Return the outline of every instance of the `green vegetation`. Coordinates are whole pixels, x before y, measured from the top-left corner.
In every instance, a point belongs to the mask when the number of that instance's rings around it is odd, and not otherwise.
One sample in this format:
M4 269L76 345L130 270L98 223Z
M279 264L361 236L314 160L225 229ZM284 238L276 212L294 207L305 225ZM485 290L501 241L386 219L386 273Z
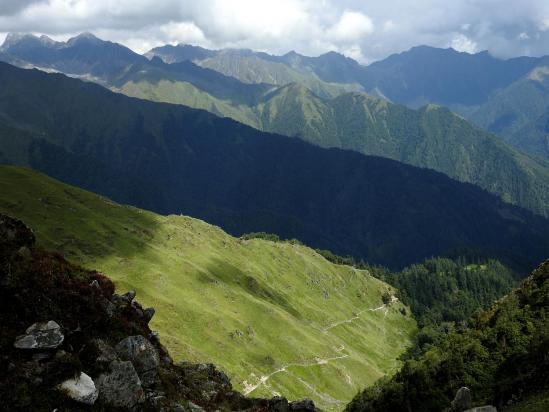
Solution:
M244 104L239 98L233 103L230 98L224 99L216 98L188 83L171 83L164 81L151 81L144 78L138 82L130 81L118 90L128 95L159 102L177 103L207 110L218 115L229 117L261 130L299 138L322 147L334 147L353 150L361 153L394 159L412 165L436 170L460 181L472 183L500 196L504 201L524 207L545 216L549 215L549 163L531 158L519 152L493 135L475 127L445 108L432 106L416 111L359 93L348 93L329 100L320 99L303 84L291 84L266 92L255 100Z
M310 395L324 410L341 409L359 389L398 369L397 357L409 346L416 325L412 317L401 313L403 305L397 301L383 307L382 294L393 289L364 270L332 264L313 250L291 242L275 242L258 238L242 239L231 237L220 229L195 219L181 216L163 216L115 203L109 200L63 184L31 170L2 166L0 170L0 212L22 219L34 228L39 245L57 250L73 262L108 273L115 281L118 291L136 289L141 303L158 309L150 327L160 331L161 339L175 359L215 363L227 371L236 387L255 396L279 393L292 399ZM260 384L262 376L269 377L264 384Z
M365 89L394 101L411 105L441 103L460 108L480 124L509 137L509 143L539 155L548 149L547 135L546 68L540 66L530 74L527 81L516 82L541 62L537 59L514 59L502 61L485 54L472 55L427 47L419 47L365 67L337 53L330 53L314 58L291 53L284 56L272 56L247 50L212 51L190 46L163 47L152 50L148 57L159 56L172 64L165 64L160 58L149 60L122 46L83 35L61 47L42 42L31 35L5 45L3 51L8 55L39 66L82 76L130 96L160 102L182 104L233 119L260 130L299 138L320 146L354 150L364 154L385 157L416 166L436 170L462 182L472 183L498 196L505 201L528 209L543 216L549 216L549 163L531 158L517 151L494 136L472 126L446 109L430 106L416 111L356 92ZM491 96L495 99L480 108L476 117L470 113ZM510 91L492 93L511 84Z
M538 66L527 75L491 96L487 101L480 106L468 110L464 113L469 119L479 125L500 135L509 143L525 152L542 158L549 159L549 146L547 117L549 113L549 62L546 58L545 61Z
M433 344L416 358L406 361L403 367L394 377L380 380L377 384L356 396L352 403L347 407L347 411L380 411L385 410L438 412L448 407L459 386L468 386L472 391L474 404L494 404L499 410L520 411L543 410L549 389L549 361L547 357L549 346L549 318L547 314L549 306L549 260L532 273L521 286L487 310L474 317L469 328L465 327L450 332L446 338Z
M466 246L481 249L493 257L505 256L528 269L547 255L549 221L506 203L473 185L457 182L440 173L405 165L399 162L343 150L320 148L292 138L264 133L230 120L178 105L160 104L131 98L111 92L102 87L57 74L48 74L35 70L24 70L0 63L0 80L4 86L0 91L0 125L5 125L6 134L0 137L0 155L3 161L31 167L53 177L125 203L164 214L181 213L206 220L236 235L260 231L275 233L282 238L300 240L308 245L395 269Z
M464 327L467 321L479 310L486 309L495 301L508 293L516 282L517 274L497 261L476 258L474 263L465 258L450 259L446 258L431 258L420 264L415 264L395 274L382 268L369 269L375 276L398 289L397 297L405 304L410 307L420 329L414 340L414 345L406 355L406 358L416 357L444 339L450 332Z

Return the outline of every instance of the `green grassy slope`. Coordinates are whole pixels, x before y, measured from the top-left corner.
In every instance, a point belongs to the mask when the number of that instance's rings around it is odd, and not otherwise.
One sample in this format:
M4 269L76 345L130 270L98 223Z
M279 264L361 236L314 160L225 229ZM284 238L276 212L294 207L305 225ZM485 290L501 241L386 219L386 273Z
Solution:
M128 95L154 101L183 104L191 107L204 109L219 115L232 118L260 130L298 137L308 142L324 147L337 147L392 159L416 166L437 170L457 180L475 184L499 196L507 202L519 205L545 216L549 216L549 163L529 157L502 142L499 138L474 126L445 108L431 105L417 111L360 93L347 93L330 100L321 99L303 85L294 83L265 93L252 104L234 103L227 99L216 98L189 83L177 82L152 82L142 79L137 82L128 82L119 90Z
M158 310L152 324L177 360L207 361L216 363L229 372L238 389L257 396L279 393L292 399L309 395L322 408L329 410L340 409L355 395L358 389L371 384L382 375L396 371L399 365L395 359L405 350L415 329L415 320L400 313L401 302L383 306L381 297L390 287L361 270L332 264L309 248L285 242L277 243L258 239L246 240L231 237L220 229L197 219L181 216L161 216L131 207L118 205L107 199L61 183L33 171L9 166L0 166L0 212L23 219L34 228L40 245L62 251L72 261L104 271L115 280L120 291L135 288L142 303Z
M549 112L549 59L546 60L524 77L514 83L492 95L488 101L466 114L470 119L479 125L500 135L510 144L528 153L544 158L549 160L549 136L546 117Z
M303 85L319 96L328 98L337 96L345 92L362 90L362 87L357 83L331 83L323 81L313 71L305 72L297 70L286 64L276 61L268 60L261 58L256 55L246 55L236 51L227 50L216 55L199 61L194 62L202 67L211 69L237 79L245 83L264 83L278 85L282 86L293 83L298 83Z

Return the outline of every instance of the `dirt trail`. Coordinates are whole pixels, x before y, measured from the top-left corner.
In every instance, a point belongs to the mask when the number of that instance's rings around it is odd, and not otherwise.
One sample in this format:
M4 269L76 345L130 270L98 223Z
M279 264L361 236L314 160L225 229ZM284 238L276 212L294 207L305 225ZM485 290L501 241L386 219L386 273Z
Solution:
M277 374L287 372L288 368L295 367L309 367L321 365L325 365L331 362L349 357L348 353L343 355L327 358L316 358L314 362L304 363L290 363L283 366L267 375L264 375L259 378L255 384L249 383L246 379L243 383L244 388L243 393L247 396L261 386L267 383L270 378ZM352 317L348 319L333 323L320 330L324 333L328 333L332 329L343 324L350 323L360 318L361 314L369 311L374 312L382 310L385 310L384 317L385 318L389 311L388 306L399 299L392 295L390 304L384 304L378 307L363 310L359 312ZM336 350L341 353L346 347L342 346ZM256 377L253 373L250 377ZM384 326L383 328L383 333L385 333Z
M244 389L243 392L246 396L252 392L262 385L263 385L273 376L279 373L286 372L288 368L295 367L309 367L321 365L325 365L333 361L346 358L350 355L344 354L342 355L330 358L316 358L314 362L298 363L291 363L287 364L267 375L262 375L259 379L256 384L251 384L246 381L243 382ZM344 350L344 347L342 347L337 350L340 351Z

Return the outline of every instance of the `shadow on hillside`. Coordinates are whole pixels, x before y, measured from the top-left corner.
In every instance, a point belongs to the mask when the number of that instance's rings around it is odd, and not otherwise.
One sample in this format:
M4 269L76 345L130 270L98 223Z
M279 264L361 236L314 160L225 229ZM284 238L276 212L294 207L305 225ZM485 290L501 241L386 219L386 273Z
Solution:
M279 307L297 319L301 318L300 312L287 300L283 294L258 279L252 274L247 274L235 266L230 264L225 261L215 258L209 263L206 271L214 276L212 278L204 274L201 280L206 283L216 281L220 281L240 289L250 295L254 298L268 302Z
M111 256L120 257L122 265L124 260L140 253L153 241L159 225L153 214L131 207L118 204L107 198L62 183L33 170L10 166L0 166L0 192L4 194L0 199L0 212L21 220L34 230L39 244L48 249L58 251L68 258L79 261L101 259Z

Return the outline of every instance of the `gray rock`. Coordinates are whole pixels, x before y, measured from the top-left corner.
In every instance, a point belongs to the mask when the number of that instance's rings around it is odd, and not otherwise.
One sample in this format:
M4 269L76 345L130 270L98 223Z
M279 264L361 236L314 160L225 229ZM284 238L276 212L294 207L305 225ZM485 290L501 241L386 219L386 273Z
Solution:
M14 346L19 349L54 349L58 347L62 344L64 337L58 324L54 321L50 321L46 322L42 322L33 324L26 330L26 334L17 337Z
M188 401L188 405L189 409L193 412L205 412L205 410L201 407L190 401Z
M135 297L136 295L136 291L134 290L130 290L130 291L120 296L120 298L128 303L131 303Z
M99 392L96 388L94 383L90 376L82 372L81 372L79 376L75 378L66 380L57 387L58 389L70 398L77 402L89 405L93 405L99 396Z
M94 339L90 342L94 348L97 353L96 362L102 364L109 364L113 361L118 359L116 352L110 345L106 344L103 340L99 339Z
M143 315L146 321L149 322L153 317L155 313L155 309L151 307L143 310Z
M497 412L497 409L493 406L489 405L487 406L477 407L470 409L469 409L464 412Z
M111 318L115 315L117 308L115 304L109 300L107 299L103 299L100 301L100 305L102 308L106 313L109 318Z
M99 289L100 287L99 283L95 278L90 284L91 287Z
M313 401L309 399L305 399L297 401L296 401L289 403L289 407L291 411L308 412L313 412L317 410Z
M140 403L144 401L144 394L139 377L132 363L128 361L113 361L110 365L110 369L109 373L103 374L98 377L96 381L96 386L99 391L99 399L103 404L114 407L131 409Z
M454 399L451 404L450 410L453 412L462 412L467 410L472 407L472 399L470 389L466 387L461 387L457 392Z
M140 335L127 337L116 345L115 349L119 357L123 360L132 362L141 379L143 387L149 387L155 384L157 369L160 364L160 359L156 349L147 339Z

